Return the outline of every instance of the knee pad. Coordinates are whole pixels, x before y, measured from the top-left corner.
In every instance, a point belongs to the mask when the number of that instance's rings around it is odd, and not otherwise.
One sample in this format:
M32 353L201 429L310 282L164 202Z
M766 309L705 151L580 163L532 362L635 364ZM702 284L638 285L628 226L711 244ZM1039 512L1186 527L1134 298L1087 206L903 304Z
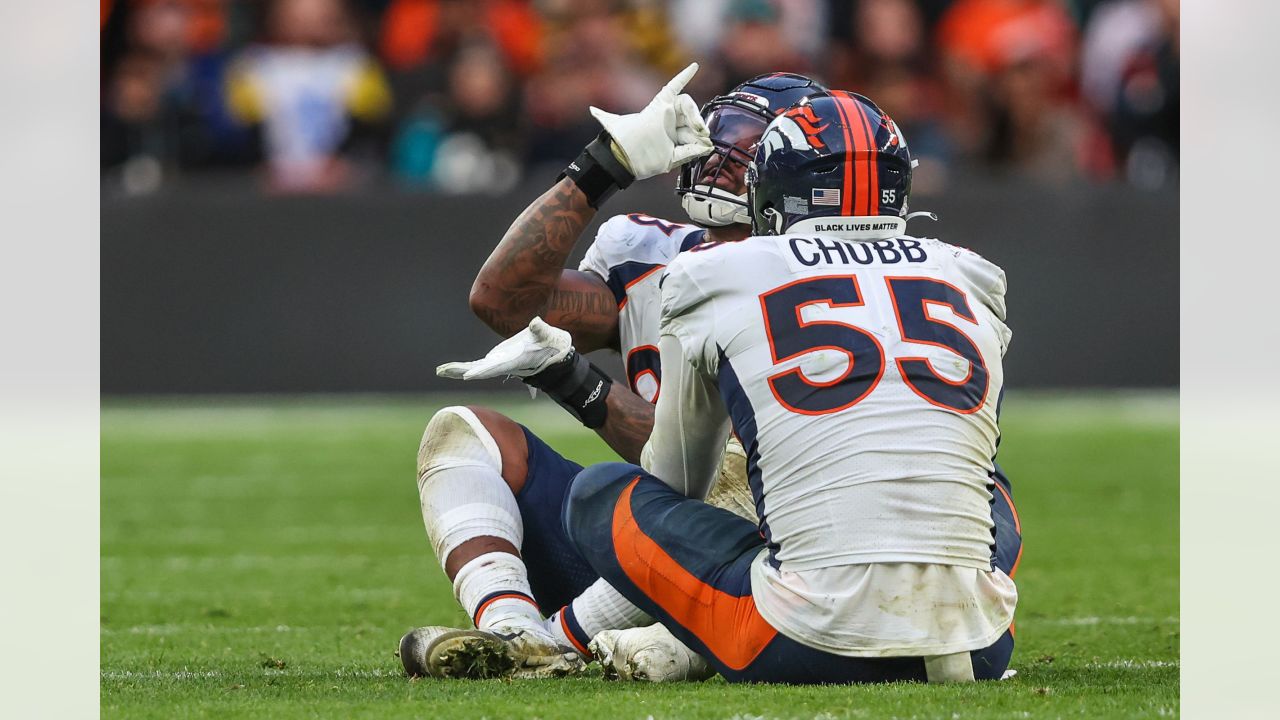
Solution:
M500 450L496 441L469 407L451 406L439 410L431 419L426 427L419 446L417 463L419 490L430 475L450 467L485 465L492 467L500 474L502 467Z
M451 552L464 542L475 537L492 536L506 539L519 548L523 538L523 525L514 495L501 476L501 456L498 444L471 410L460 406L451 406L438 411L426 426L418 452L417 481L422 512L426 529L438 558L443 565Z

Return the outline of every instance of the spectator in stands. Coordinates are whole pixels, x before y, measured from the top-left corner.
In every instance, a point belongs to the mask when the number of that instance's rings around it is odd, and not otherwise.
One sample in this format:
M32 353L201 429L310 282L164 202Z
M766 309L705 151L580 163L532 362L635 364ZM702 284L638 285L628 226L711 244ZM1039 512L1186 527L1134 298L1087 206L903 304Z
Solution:
M396 137L392 147L392 165L397 176L405 183L455 192L504 192L519 180L524 141L521 131L521 79L540 66L542 49L542 25L529 2L518 0L481 0L475 3L458 0L392 0L382 21L380 49L389 67L399 103Z
M734 0L728 7L725 31L717 48L715 64L722 69L720 85L731 86L760 74L773 71L806 73L811 70L810 54L802 51L795 38L786 33L782 5L762 0ZM822 52L824 34L815 30L807 39L815 54Z
M526 107L530 122L527 160L530 166L564 167L599 130L599 125L586 111L592 105L614 112L633 112L644 106L666 77L646 61L642 46L653 44L652 36L636 31L632 12L625 3L614 0L554 0L543 5L547 22L547 39L544 65L525 87Z
M918 5L911 0L847 0L832 4L830 86L856 91L872 98L891 115L902 129L914 156L923 161L913 176L913 187L924 192L941 190L951 153L950 143L941 117L941 89L932 71L933 65L923 17Z
M190 19L189 6L179 0L150 0L133 4L124 19L128 50L113 68L104 93L100 127L103 168L120 168L122 180L128 193L147 192L157 188L165 171L165 164L177 156L180 135L176 126L179 91L185 77Z
M264 42L247 49L238 56L228 78L227 89L230 105L242 123L262 125L271 189L286 192L323 192L342 188L353 180L351 144L374 134L391 109L391 95L383 73L373 59L356 40L355 24L342 0L273 0L267 8Z
M744 21L770 25L780 39L786 55L801 56L808 67L816 68L826 62L824 39L830 4L840 5L842 0L759 0L667 0L671 26L680 45L692 56L704 59L714 57L726 43L746 44L748 39L734 36ZM719 77L703 82L710 88L736 84L749 78L750 74L740 77ZM719 70L715 62L707 62L700 75L709 70ZM758 52L774 53L777 47L755 47ZM754 34L758 28L751 28L749 34ZM744 54L750 48L740 48Z
M218 48L224 35L223 5L215 0L135 0L104 5L103 27L104 75L101 120L101 160L110 182L120 181L127 193L139 193L156 189L163 178L180 167L203 166L245 150L246 138L224 133L230 127L225 110L220 104L221 88Z
M354 179L388 172L408 185L453 192L503 192L527 173L559 170L598 130L587 105L622 113L640 108L662 80L694 59L703 65L689 92L702 101L761 71L788 70L809 73L830 85L869 94L894 115L923 164L915 178L918 190L938 189L946 174L989 171L1053 182L1119 177L1148 188L1176 182L1178 154L1178 0L110 0L102 8L102 163L105 183L144 193L181 171L265 163L272 190L321 191L344 187ZM1087 28L1079 55L1074 17L1083 18ZM361 46L362 29L377 47L379 61Z
M517 75L525 77L537 69L541 55L542 34L540 18L528 0L390 0L382 18L379 51L390 72L401 73L425 66L445 64L463 43L476 40L482 35L499 49L508 68Z
M950 93L950 119L954 139L967 156L999 172L1057 184L1081 178L1095 168L1098 138L1075 101L1073 81L1075 59L1076 27L1059 2L1052 0L960 0L945 13L938 26L938 40Z
M1179 0L1121 0L1102 5L1095 9L1086 28L1081 61L1081 90L1094 109L1104 117L1124 176L1130 183L1154 189L1174 180L1178 158L1179 108Z
M520 131L519 92L498 48L484 40L478 39L461 48L447 69L447 93L436 105L420 108L400 129L393 152L395 166L401 179L448 192L480 192L496 194L510 190L521 178L520 159L523 139Z
M100 117L100 141L101 165L104 170L119 170L118 179L126 192L132 194L151 192L158 188L163 178L163 160L171 154L169 146L173 140L164 127L165 88L163 63L153 52L133 51L119 61L103 95L103 105Z

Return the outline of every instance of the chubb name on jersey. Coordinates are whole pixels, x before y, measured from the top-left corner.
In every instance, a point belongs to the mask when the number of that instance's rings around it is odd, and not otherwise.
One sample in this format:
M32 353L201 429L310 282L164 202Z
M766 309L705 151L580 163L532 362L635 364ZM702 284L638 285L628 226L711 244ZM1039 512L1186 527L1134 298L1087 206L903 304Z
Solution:
M919 240L902 237L890 240L855 243L832 238L810 237L793 237L787 242L795 259L803 266L812 267L821 263L840 265L869 265L878 261L882 264L911 263L924 263L929 259Z

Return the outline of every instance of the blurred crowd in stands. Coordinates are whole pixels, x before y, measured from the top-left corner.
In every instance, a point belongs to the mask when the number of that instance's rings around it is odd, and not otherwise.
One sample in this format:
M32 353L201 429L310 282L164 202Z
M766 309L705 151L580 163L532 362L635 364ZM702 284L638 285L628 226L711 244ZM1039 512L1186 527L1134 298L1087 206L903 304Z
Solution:
M921 162L916 187L937 192L974 172L1054 185L1077 182L1122 182L1153 189L1177 183L1179 115L1179 0L101 0L101 163L105 188L133 195L225 167L249 171L266 192L319 193L370 185L389 185L451 193L503 193L528 174L563 167L598 130L588 105L622 113L640 109L667 78L693 59L703 67L687 91L701 103L759 72L795 71L870 97L895 118Z

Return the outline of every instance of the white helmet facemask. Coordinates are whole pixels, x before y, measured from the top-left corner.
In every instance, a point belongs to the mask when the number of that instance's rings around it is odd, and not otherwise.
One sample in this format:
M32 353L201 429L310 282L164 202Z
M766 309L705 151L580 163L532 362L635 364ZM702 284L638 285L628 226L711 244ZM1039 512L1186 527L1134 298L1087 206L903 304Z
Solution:
M695 192L684 194L681 201L684 210L691 220L700 225L708 227L721 227L736 223L750 224L746 193L736 195L728 191L705 184L694 185Z
M724 182L740 177L754 155L755 145L768 122L756 112L732 105L714 107L706 119L715 149L711 154L693 160L682 166L680 178L676 188L683 209L692 221L704 227L720 227L736 224L751 224L746 192L739 194L723 188L738 182Z

